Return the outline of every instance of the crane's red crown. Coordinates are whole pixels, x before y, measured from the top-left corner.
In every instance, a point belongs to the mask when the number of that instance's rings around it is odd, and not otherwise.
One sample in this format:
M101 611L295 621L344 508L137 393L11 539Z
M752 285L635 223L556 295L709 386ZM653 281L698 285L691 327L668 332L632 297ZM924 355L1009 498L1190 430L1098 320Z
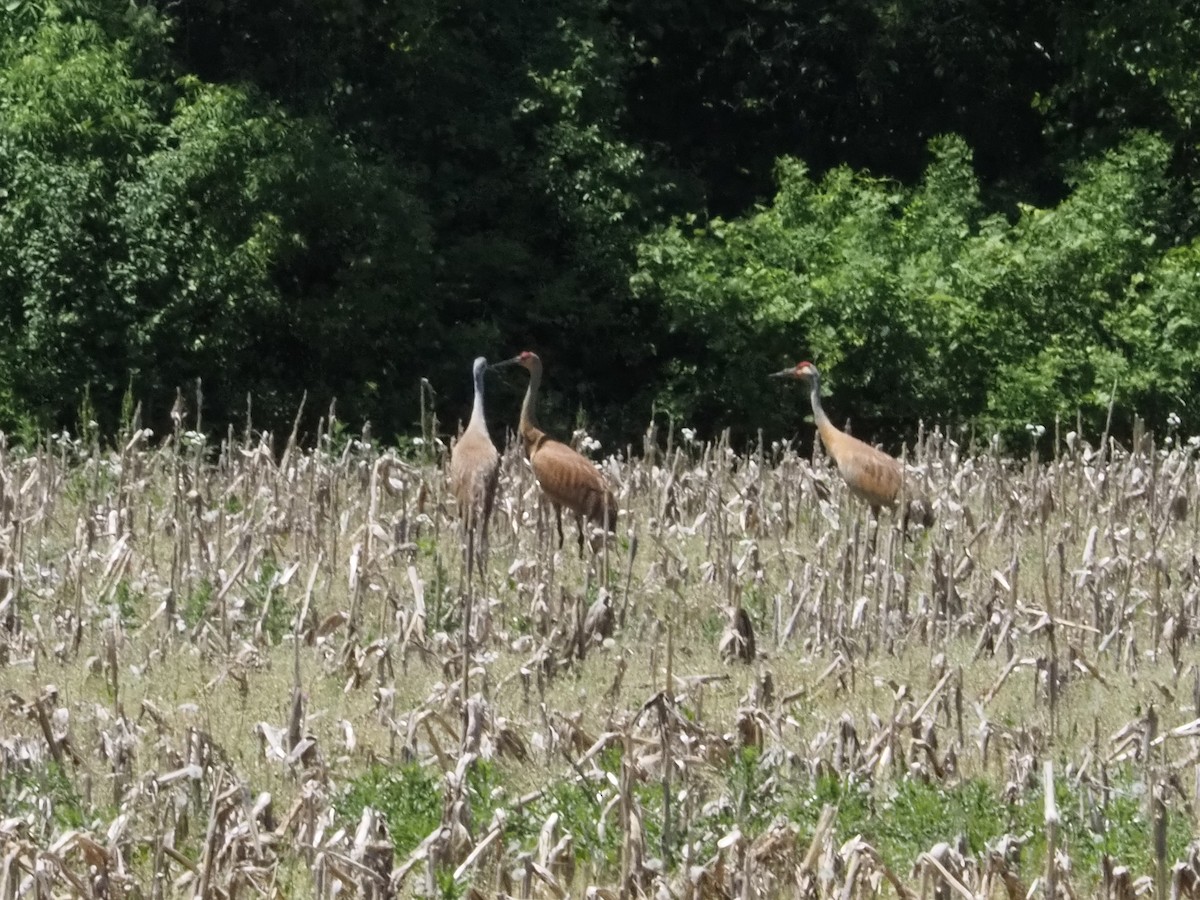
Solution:
M771 374L769 377L776 378L791 378L801 380L817 376L817 369L810 361L802 361L794 366Z
M527 350L521 352L518 358L523 362L528 360L534 357L536 355L532 352Z

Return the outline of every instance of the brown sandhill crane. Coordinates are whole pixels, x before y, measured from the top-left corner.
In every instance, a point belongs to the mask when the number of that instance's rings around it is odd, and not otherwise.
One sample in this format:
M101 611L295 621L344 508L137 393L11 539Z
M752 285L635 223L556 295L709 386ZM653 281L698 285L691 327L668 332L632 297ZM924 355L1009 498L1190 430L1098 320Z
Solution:
M563 546L562 507L566 507L574 513L579 527L579 544L581 555L584 541L583 519L598 522L607 531L615 531L618 510L615 498L593 463L568 446L547 436L537 425L536 406L542 375L542 362L534 352L524 351L516 357L496 364L495 368L516 364L528 370L530 379L521 410L519 428L532 469L541 489L550 500L555 509L559 546Z
M488 544L488 530L500 468L500 456L488 433L484 410L484 374L488 367L486 357L477 357L473 364L474 403L471 417L465 430L451 450L450 477L452 491L456 498L466 537L468 578L474 563L483 578ZM479 553L476 552L475 537L479 535Z
M919 495L910 479L906 481L905 467L901 461L836 428L823 410L820 394L820 373L811 362L804 361L791 368L772 373L769 377L797 379L808 383L812 409L819 436L826 451L833 460L851 492L866 502L877 517L880 507L895 508L903 492L908 499L903 516L904 524L911 520L928 528L933 522L932 507Z

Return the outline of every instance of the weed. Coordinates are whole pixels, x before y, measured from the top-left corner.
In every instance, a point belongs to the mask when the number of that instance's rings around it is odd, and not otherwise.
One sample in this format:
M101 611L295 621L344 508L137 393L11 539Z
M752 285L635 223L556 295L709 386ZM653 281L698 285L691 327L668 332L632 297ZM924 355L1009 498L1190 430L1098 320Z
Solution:
M34 821L51 822L63 829L85 827L85 816L82 800L68 775L59 764L52 762L43 768L13 769L0 776L0 805L8 816L32 815Z
M196 582L192 589L188 594L180 610L183 620L189 629L196 627L209 609L215 590L215 586L211 580L204 578Z
M273 582L279 573L279 569L273 558L268 556L262 560L254 581L250 584L245 597L245 613L251 625L257 621L266 609L263 619L263 631L272 645L277 645L290 628L292 623L293 611L283 602L281 597L273 595Z
M878 806L878 815L862 823L869 840L874 840L882 853L895 867L910 866L920 854L941 841L979 851L990 841L1004 833L1009 823L996 790L984 780L969 780L947 788L916 778L898 781Z
M466 894L467 885L455 880L452 870L443 867L436 874L437 887L439 900L456 900Z
M144 593L132 586L127 579L121 579L115 586L113 594L113 600L123 625L128 626L136 625L139 620L139 613L145 605L146 598Z
M397 768L376 764L350 781L349 788L335 804L336 812L350 823L356 823L365 808L370 807L381 813L386 820L396 853L402 855L410 853L431 833L441 820L442 791L439 781L418 764L412 763Z
M604 792L593 785L573 782L562 782L553 786L529 813L531 820L545 819L551 812L559 815L562 830L573 835L577 861L590 864L598 871L613 871L619 864L621 837L619 822L609 821L603 831L597 826Z

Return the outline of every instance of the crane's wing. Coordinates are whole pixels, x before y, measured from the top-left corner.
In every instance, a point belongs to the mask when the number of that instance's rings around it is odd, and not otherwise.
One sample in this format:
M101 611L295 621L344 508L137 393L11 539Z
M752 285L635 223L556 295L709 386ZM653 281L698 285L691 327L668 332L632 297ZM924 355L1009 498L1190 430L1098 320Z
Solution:
M566 445L548 438L536 447L530 459L534 473L542 489L551 500L591 519L604 522L608 529L615 527L617 509L616 500L593 463Z
M474 521L477 515L487 519L490 513L497 484L500 462L499 454L489 438L476 434L466 433L455 445L451 453L450 474L451 488L459 504L460 514L470 521Z
M881 506L893 506L897 500L904 480L904 472L900 461L861 441L844 436L848 438L837 459L838 469L852 491L872 505Z

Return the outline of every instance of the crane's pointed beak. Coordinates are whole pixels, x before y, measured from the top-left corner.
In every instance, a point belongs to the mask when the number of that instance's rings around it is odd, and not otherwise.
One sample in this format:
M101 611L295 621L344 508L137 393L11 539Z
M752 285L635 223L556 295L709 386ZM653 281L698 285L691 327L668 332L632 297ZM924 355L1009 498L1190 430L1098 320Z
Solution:
M773 378L784 378L795 377L795 368L787 368L770 374L766 377Z
M520 357L516 357L497 362L488 366L488 371L494 371L516 364L520 361Z

